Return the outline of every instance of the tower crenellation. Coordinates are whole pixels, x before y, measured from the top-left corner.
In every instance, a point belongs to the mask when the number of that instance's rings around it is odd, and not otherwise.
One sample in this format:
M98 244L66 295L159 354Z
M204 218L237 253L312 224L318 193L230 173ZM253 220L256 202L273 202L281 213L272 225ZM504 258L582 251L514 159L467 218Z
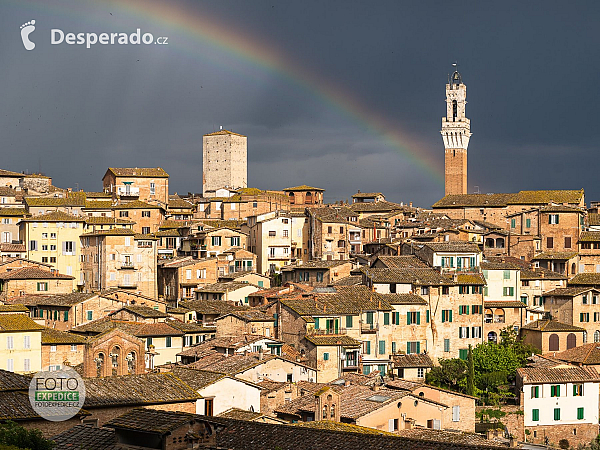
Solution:
M442 118L442 126L441 133L445 148L445 195L462 194L467 194L467 152L470 136L470 121L466 116L465 110L466 102L466 87L459 72L455 71L449 79L446 85L446 103L447 109L446 116Z

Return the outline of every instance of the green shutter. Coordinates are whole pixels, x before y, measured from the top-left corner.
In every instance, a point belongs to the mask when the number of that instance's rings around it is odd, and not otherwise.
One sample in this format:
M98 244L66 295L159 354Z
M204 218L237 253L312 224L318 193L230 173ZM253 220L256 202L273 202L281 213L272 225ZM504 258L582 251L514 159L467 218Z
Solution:
M398 312L394 313L396 314L396 325L399 325L400 323L400 313Z
M526 219L526 226L527 228L531 228L531 219L527 218L529 219Z
M420 312L417 312L416 315L417 316L416 319L416 324L419 325L420 325Z
M539 421L539 409L533 409L532 412L532 421Z
M468 355L468 349L459 349L459 358L462 360L466 360Z
M329 360L329 353L325 352L323 354L323 360L325 361Z
M64 312L64 320L65 322L68 321L69 311L67 310L65 311Z
M317 317L315 318L314 319L315 325L315 329L319 329L319 318Z
M428 308L426 311L426 322L429 323L430 321L430 312Z
M416 353L419 354L420 354L420 343L421 342L417 341L416 346Z
M407 342L407 349L406 354L410 354L410 342Z
M449 310L449 322L452 322L453 321L452 316L452 310Z
M352 328L353 326L353 317L351 316L346 316L346 328Z
M366 344L366 353L370 355L371 353L371 348L370 341L367 341Z
M556 388L556 393L557 395L555 396L560 397L560 385L557 385Z
M459 315L462 315L463 313L463 306L461 305L459 305Z
M583 322L583 313L580 313L580 322Z
M511 228L515 228L516 226L516 219L512 218L514 219L511 219Z
M555 408L554 411L554 420L556 421L560 420L560 408Z
M411 317L410 312L407 312L407 325L410 325L411 323Z
M384 313L384 325L389 325L390 321L390 317L388 312Z
M384 355L385 353L385 342L384 340L380 340L379 343L379 353L380 355Z
M446 311L444 310L442 310L442 314L441 321L443 324L446 320L446 313L445 315Z
M392 342L391 344L392 348L392 353L395 354L396 352L396 342Z
M584 409L583 407L579 407L577 410L577 419L579 420L583 420L584 418Z
M469 312L470 306L468 305L466 305L466 313L467 315L471 314Z

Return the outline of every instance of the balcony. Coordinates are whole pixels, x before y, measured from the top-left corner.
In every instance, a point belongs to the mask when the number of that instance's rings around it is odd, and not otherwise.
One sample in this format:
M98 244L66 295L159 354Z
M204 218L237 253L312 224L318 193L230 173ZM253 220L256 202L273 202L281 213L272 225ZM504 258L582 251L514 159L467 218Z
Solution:
M360 324L361 334L371 334L375 333L379 330L379 326L375 324L363 323Z
M119 282L118 285L119 288L128 289L133 289L137 288L137 283L135 282L128 282L130 283L123 282Z
M352 359L354 360L344 360L343 362L342 369L345 370L356 370L359 368L359 364L357 359Z
M117 187L117 194L121 197L139 197L139 188L137 187L125 186L121 186Z
M327 335L345 335L347 331L346 328L339 328L339 327L336 329L332 328L320 329L313 329L311 330L306 334L314 336Z
M121 262L120 267L120 269L135 269L134 263L133 262L125 261L126 262Z

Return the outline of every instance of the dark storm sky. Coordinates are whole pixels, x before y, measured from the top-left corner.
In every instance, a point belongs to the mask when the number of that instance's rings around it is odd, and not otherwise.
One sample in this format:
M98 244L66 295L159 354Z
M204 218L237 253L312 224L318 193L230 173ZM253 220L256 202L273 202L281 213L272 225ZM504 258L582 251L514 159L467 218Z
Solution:
M338 88L365 113L358 119L327 99L295 74L283 73L239 56L235 49L215 45L214 37L197 38L177 25L138 12L125 1L44 0L39 2L4 0L0 3L0 119L1 169L41 171L53 177L56 186L99 190L106 167L161 166L170 174L171 193L201 192L202 135L222 126L248 136L249 186L276 189L303 184L326 188L326 201L349 198L356 190L384 192L389 200L409 202L428 207L444 195L442 182L366 124L380 123L379 116L422 158L443 161L440 121L445 112L444 86L453 61L457 60L467 89L467 111L473 135L469 147L469 192L512 192L524 189L586 189L587 200L600 200L598 177L600 8L599 2L544 2L285 1L164 1L164 5L218 24L223 32L264 44L326 84ZM79 45L50 45L50 28L59 28L66 32L132 32L137 28L168 38L169 45L96 45L89 49ZM36 30L30 35L37 48L26 52L20 38L20 25L35 18Z

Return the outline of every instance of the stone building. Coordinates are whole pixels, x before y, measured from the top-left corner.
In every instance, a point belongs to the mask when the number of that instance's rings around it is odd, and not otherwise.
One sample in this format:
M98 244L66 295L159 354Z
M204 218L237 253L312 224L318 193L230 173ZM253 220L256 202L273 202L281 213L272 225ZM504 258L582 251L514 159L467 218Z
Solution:
M165 216L165 211L164 207L136 200L137 201L121 202L112 206L112 213L115 219L124 219L133 221L132 229L137 233L142 234L150 234L158 231L161 224L164 220Z
M293 187L282 189L289 196L289 204L293 207L303 207L307 205L313 206L315 205L323 205L323 199L324 189L304 185Z
M445 148L445 195L467 194L467 149L471 135L470 128L470 120L465 116L466 96L466 86L462 81L459 71L454 71L446 86L446 104L447 108L446 117L442 117L442 127L441 131Z
M542 320L537 320L524 326L519 330L524 343L532 345L538 349L544 354L550 352L561 352L573 348L582 344L584 333L586 332L584 328L560 322L557 320L551 320L546 319Z
M163 260L158 265L158 289L159 295L163 296L164 300L174 304L178 300L193 299L195 296L194 292L200 287L217 282L218 276L217 258L213 257L200 259L194 259L190 256L170 260Z
M86 338L75 334L48 328L42 329L41 342L42 366L45 370L58 370L66 366L76 366L84 363L84 347L86 343Z
M25 267L16 270L0 273L0 298L7 298L31 294L67 294L73 292L73 281L74 277L43 269L34 267Z
M129 289L149 297L158 298L156 275L157 254L156 243L157 239L150 235L136 235L133 230L122 228L113 229L87 233L81 236L82 252L82 270L84 278L84 291L91 292L115 288Z
M113 201L119 199L125 201L129 201L138 200L144 202L155 202L166 209L169 202L169 187L168 189L169 175L161 168L108 168L103 178L103 187L104 191L112 194Z
M247 188L247 137L230 131L221 129L220 131L203 135L203 194L205 197L210 196L211 191L226 187L234 189Z
M296 282L306 284L310 286L325 286L333 284L341 279L349 276L353 268L354 264L350 261L346 260L332 261L324 261L316 260L297 265L291 265L282 267L282 283L291 282Z

